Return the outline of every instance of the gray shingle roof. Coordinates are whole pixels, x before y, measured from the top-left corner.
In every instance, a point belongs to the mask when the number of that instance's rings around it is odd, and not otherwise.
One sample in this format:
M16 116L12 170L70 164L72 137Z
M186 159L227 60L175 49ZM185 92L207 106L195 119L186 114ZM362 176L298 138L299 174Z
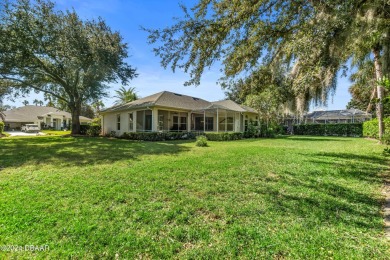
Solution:
M304 117L308 119L315 119L319 120L332 119L347 119L352 117L352 116L356 117L360 116L361 117L369 117L372 115L370 114L358 109L347 109L345 110L338 110L320 111L316 111L306 114Z
M188 110L192 111L196 110L213 109L214 106L217 106L222 109L226 109L239 112L251 112L255 111L252 108L248 109L243 107L230 100L226 100L214 102L211 102L198 98L180 94L166 91L164 91L125 104L119 105L114 106L101 111L101 113L113 112L127 110L157 106L180 109Z
M5 117L5 122L33 122L37 120L39 116L45 116L49 114L56 115L64 116L67 118L71 118L71 114L53 107L37 106L32 105L28 105L26 106L17 108L10 110L4 111ZM91 119L81 116L80 115L80 119L87 120L91 120Z
M249 112L241 106L234 102L235 101L227 100L223 100L221 101L212 102L213 104L222 106L229 110L240 112Z

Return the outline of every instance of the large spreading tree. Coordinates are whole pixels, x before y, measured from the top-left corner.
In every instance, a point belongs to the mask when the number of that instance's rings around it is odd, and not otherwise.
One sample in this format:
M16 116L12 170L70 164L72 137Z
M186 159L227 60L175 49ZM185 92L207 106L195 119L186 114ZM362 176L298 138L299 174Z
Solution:
M354 65L371 58L374 64L376 81L380 83L384 76L389 76L390 68L390 2L383 0L329 0L325 1L309 0L221 0L217 1L207 0L198 0L197 4L190 9L183 6L184 16L169 27L155 30L149 30L149 43L157 45L154 51L161 59L162 66L174 69L181 69L191 74L187 84L199 84L201 75L216 62L221 62L223 75L221 79L223 86L236 86L239 80L247 79L252 88L261 83L261 72L263 65L276 70L281 63L289 67L290 88L293 94L297 110L302 112L307 109L311 101L326 101L330 93L334 91L337 85L337 73L348 68L349 61L353 60ZM379 122L382 122L382 110L383 88L381 84L377 84L377 110ZM379 123L380 134L384 133L383 123Z
M25 94L33 91L46 93L65 103L71 112L72 116L72 134L79 134L80 126L79 117L83 103L97 100L106 94L108 88L107 84L118 81L125 85L136 75L136 70L124 61L128 56L128 49L120 34L111 30L101 17L97 20L82 20L74 10L64 12L56 10L54 3L46 0L40 0L32 1L26 0L6 1L0 4L0 88L9 88L13 94Z

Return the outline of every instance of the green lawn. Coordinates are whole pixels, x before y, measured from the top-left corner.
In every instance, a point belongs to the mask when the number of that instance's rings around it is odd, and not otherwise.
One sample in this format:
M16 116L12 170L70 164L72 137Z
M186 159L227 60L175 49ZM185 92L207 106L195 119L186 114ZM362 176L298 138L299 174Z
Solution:
M50 130L42 130L41 132L46 134L47 135L53 135L60 136L72 134L71 133L70 129L69 131Z
M117 253L123 259L142 258L238 258L379 259L389 259L390 243L384 239L381 211L381 178L389 169L389 162L381 154L383 148L374 141L354 138L296 137L225 142L209 142L209 148L196 147L194 142L179 141L150 143L111 139L49 136L45 137L0 139L0 245L49 245L50 250L45 252L0 252L0 257L15 258L114 258Z

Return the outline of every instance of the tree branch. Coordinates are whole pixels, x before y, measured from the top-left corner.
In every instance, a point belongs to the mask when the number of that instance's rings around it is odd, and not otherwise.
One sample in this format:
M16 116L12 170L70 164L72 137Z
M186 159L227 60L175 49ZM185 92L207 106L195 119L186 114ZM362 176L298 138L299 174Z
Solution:
M51 91L42 89L38 87L36 87L22 80L14 78L3 76L2 75L0 79L10 80L12 81L16 81L28 87L30 87L36 90L53 95L55 97L68 103L69 101L62 97L58 95Z

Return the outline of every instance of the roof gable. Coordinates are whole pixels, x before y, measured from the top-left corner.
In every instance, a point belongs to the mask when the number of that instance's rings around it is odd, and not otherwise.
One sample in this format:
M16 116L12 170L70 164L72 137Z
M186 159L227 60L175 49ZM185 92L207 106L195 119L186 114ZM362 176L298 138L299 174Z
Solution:
M233 101L229 100L225 100L213 102L210 102L203 99L181 94L171 92L167 91L163 91L125 104L117 105L111 107L101 111L101 113L113 112L127 110L146 108L153 106L158 106L177 109L181 109L190 111L219 108L238 112L250 112L257 113L254 109L247 107L239 105Z

